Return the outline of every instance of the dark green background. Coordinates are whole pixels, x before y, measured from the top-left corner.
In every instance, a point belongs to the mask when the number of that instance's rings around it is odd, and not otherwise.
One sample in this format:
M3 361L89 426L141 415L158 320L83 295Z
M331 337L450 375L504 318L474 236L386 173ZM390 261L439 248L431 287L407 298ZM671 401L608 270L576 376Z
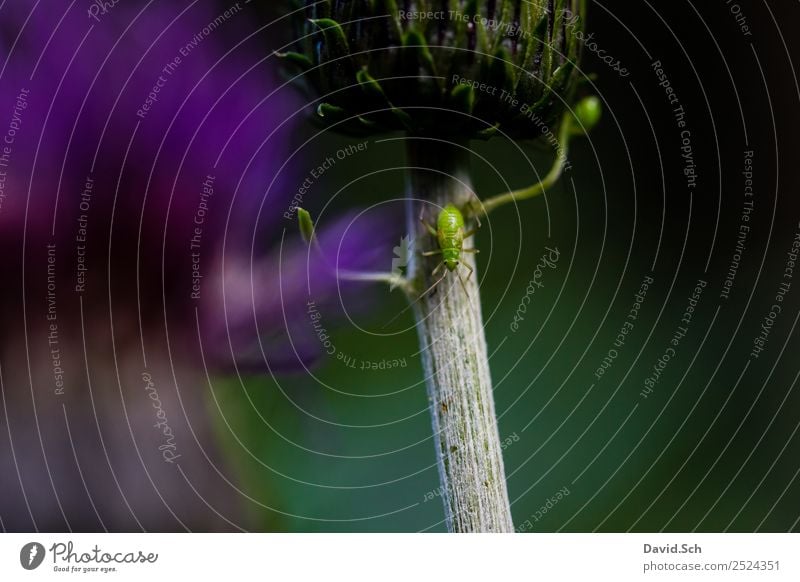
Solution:
M795 281L760 359L749 360L750 348L775 294L800 215L797 193L797 81L789 55L798 56L791 30L800 15L796 3L739 2L755 35L743 37L724 2L709 2L593 2L589 27L601 47L625 62L632 75L624 80L589 54L584 63L606 105L605 117L590 139L576 139L570 156L574 167L548 197L499 210L477 235L482 296L501 437L520 437L503 451L515 525L531 520L533 531L685 531L797 531L800 501L797 372L798 337L794 325L800 305L800 280ZM281 531L444 531L441 500L424 498L439 487L415 331L384 337L367 334L332 312L324 321L338 349L359 359L406 358L408 367L389 371L355 371L330 358L308 372L271 378L216 379L210 408L220 405L219 431L245 492L278 512L241 500L255 527ZM369 171L391 169L345 189L322 216L402 197L404 152L401 142L373 143L367 153L337 165L315 188L309 207L319 213L332 193ZM536 177L516 146L500 138L473 145L496 169L474 158L474 182L480 196L530 184ZM660 58L687 113L699 175L698 187L690 202L681 172L680 139L663 93L649 64ZM729 301L718 297L736 241L743 192L742 163L744 149L755 150L755 206L750 237ZM696 280L709 281L688 333L652 395L645 401L638 394L677 326ZM610 347L652 263L654 281L636 326L610 371L596 383L593 374ZM359 326L376 333L404 305L399 293L369 290L371 309L362 309L363 295L347 304ZM562 251L557 269L548 272L518 333L510 333L509 325L546 244ZM344 144L359 141L325 133L304 151L308 167ZM534 524L531 516L565 485L571 492ZM550 164L548 152L522 144L542 174ZM388 329L397 330L412 324L408 312ZM308 125L298 144L318 130ZM787 38L785 48L770 9ZM402 222L401 204L389 206Z

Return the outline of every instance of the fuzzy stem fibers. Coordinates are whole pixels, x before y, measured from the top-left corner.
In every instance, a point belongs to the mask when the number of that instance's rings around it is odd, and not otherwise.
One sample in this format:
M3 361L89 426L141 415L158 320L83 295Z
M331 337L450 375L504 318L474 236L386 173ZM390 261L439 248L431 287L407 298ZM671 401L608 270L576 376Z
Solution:
M435 289L415 304L414 308L431 411L437 458L448 530L456 532L514 532L509 504L482 317L477 272L468 278L469 270L460 264L456 271L448 273ZM438 212L450 202L461 208L474 199L470 178L469 150L464 146L436 140L408 138L407 222L409 230L421 244L420 251L436 250L436 242L419 221L420 213L428 223L435 224ZM421 289L427 289L441 277L441 271L434 278L431 274L442 257L421 258L416 252L408 273ZM462 253L462 261L475 270L474 254ZM474 236L464 241L464 249L472 248Z

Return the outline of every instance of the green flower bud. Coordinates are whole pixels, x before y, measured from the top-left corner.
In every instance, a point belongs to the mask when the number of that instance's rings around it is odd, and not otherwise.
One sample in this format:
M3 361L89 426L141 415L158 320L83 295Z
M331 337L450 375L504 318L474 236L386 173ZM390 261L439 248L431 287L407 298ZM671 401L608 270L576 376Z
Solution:
M586 0L308 0L296 27L296 51L280 55L306 78L320 96L316 117L342 131L371 133L400 130L417 134L456 137L489 137L500 130L516 138L535 138L542 135L542 124L557 125L575 87L585 13Z
M297 212L299 229L304 242L310 244L314 238L314 227L312 219L309 212L302 208L297 207Z
M583 99L576 104L573 110L573 114L576 120L573 124L572 132L577 135L588 133L599 122L602 115L602 105L600 99L595 96L590 96Z

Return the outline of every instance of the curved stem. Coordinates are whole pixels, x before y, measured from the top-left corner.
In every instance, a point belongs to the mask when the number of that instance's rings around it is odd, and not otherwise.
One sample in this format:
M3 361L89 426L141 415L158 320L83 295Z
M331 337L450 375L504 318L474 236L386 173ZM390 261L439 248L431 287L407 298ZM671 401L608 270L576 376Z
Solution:
M473 203L470 209L473 216L480 217L486 216L495 209L504 205L536 197L544 193L559 180L564 170L567 160L569 141L572 134L571 114L566 114L562 122L559 133L559 141L557 149L557 157L547 175L540 181L530 187L494 196L477 204Z

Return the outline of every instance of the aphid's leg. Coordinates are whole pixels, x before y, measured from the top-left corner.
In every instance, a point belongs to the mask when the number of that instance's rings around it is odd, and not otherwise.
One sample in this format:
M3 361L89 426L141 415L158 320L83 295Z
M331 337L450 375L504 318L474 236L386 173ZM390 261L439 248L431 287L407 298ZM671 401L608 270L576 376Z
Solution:
M423 217L423 211L421 208L420 212L419 219L422 224L426 229L432 236L437 237L438 235L437 230L432 226L425 221Z
M464 280L458 272L457 274L458 278L464 292L468 299L469 299L470 296L465 284ZM472 269L470 269L470 274L467 279L468 280L472 273ZM466 265L463 265L468 268L470 268Z
M423 225L431 236L436 237L438 236L438 233L436 229L432 226L423 220L421 220L421 221Z
M382 326L383 330L395 321L404 313L416 305L428 294L432 291L444 280L447 275L447 271L445 270L441 277L434 283L423 293L420 295L412 302L397 314L388 322ZM441 262L432 273L434 277L436 274L446 263Z
M447 274L446 270L439 279L434 284L386 323L381 327L384 329L394 322L402 315L418 303L429 293L434 289L443 281ZM441 262L432 273L434 277L445 263Z
M478 197L476 193L472 190L472 196L474 199L467 203L462 210L464 214L473 217L476 221L479 228L483 226L482 225L480 219L480 215L485 214L481 201Z
M463 262L459 263L465 267L465 268L469 270L469 274L467 278L467 282L469 279L473 274L474 272L474 269L465 263Z
M437 250L424 252L421 253L422 256L427 257L443 254L441 249Z
M476 234L476 233L478 229L476 228L470 230L465 233L463 233L463 239L466 239Z
M474 310L475 308L474 304L472 303L472 299L468 290L466 286L465 281L457 271L456 273L458 276L459 281L466 296L471 310ZM466 280L468 281L471 276L474 270L462 262L460 264L467 268L470 272Z
M480 249L470 248L468 249L462 249L463 254L464 253L475 254L480 253Z
M444 280L447 275L447 271L445 270L441 277L424 292L420 296L417 301L421 300L423 298L431 292ZM434 271L431 276L435 276L442 266L445 266L443 261Z

